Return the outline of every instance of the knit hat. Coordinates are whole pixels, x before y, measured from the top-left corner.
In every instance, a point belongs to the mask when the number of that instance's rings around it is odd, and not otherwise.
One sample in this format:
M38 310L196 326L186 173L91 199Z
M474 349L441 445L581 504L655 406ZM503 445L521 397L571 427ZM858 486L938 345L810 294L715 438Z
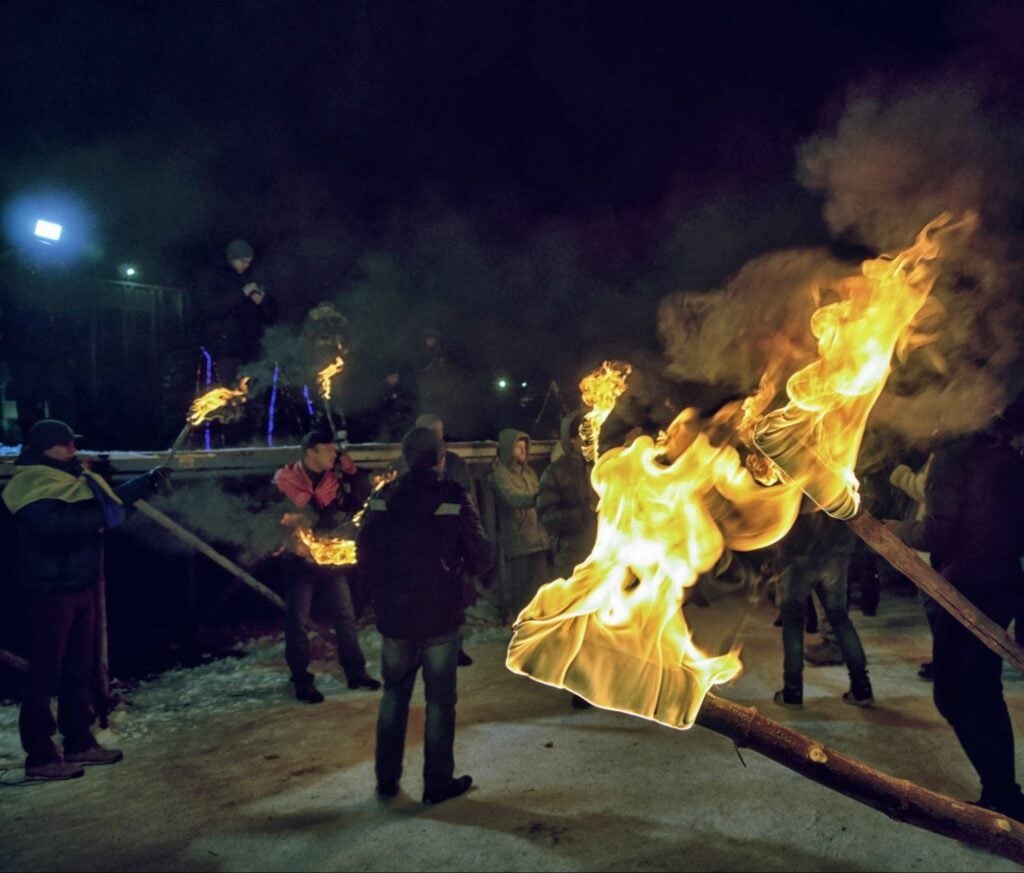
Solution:
M445 448L443 442L432 428L417 427L407 433L402 441L402 454L410 469L417 468L431 468L437 466L445 456Z
M45 451L56 446L67 445L83 437L75 432L63 421L51 419L44 419L36 422L29 431L28 440L28 445L39 451Z
M326 431L314 430L304 435L300 444L303 454L308 450L314 448L319 445L327 443L335 444L335 437Z
M252 259L254 255L254 251L249 243L242 239L235 239L229 243L226 250L226 254L228 262L236 260Z

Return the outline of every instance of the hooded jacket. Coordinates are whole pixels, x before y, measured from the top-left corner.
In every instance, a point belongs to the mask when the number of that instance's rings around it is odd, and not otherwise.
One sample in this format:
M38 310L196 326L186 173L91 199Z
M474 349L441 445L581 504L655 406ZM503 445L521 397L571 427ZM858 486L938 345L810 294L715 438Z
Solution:
M512 454L515 443L524 438L529 452L530 437L524 432L509 428L499 432L498 453L492 468L492 481L496 499L497 517L497 534L505 559L511 559L550 548L549 537L540 522L535 505L536 498L539 492L539 482L537 474L529 464L521 465L514 460Z
M103 529L117 526L124 517L124 507L151 493L153 486L148 475L136 477L113 489L102 478L85 469L77 458L64 464L27 446L17 460L15 473L1 495L17 522L19 583L26 590L39 593L73 593L96 585L99 579Z
M484 532L480 518L466 491L457 483L441 480L432 468L412 468L371 498L357 541L358 566L361 577L369 589L375 609L378 630L386 638L422 640L450 635L458 630L464 619L463 574L482 574L491 564L491 544Z
M536 505L540 522L553 540L555 573L567 579L574 567L588 557L595 543L597 530L597 497L590 480L592 465L587 462L582 453L571 441L571 429L579 416L572 414L563 417L561 424L562 455L545 469L541 475Z

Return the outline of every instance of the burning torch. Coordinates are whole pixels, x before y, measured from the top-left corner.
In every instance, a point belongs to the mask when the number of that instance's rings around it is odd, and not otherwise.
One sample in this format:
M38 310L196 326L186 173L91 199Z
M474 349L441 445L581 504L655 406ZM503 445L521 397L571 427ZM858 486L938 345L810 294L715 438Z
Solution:
M246 401L249 377L243 377L236 388L215 388L195 399L192 403L186 418L186 423L168 452L163 462L163 466L168 466L176 454L185 443L192 430L204 422L223 415L222 410L226 408L235 408Z
M336 428L329 402L332 394L331 380L344 369L344 358L339 353L334 361L318 372L317 376L325 414L328 423L337 443L344 443L347 435L344 430L340 431Z

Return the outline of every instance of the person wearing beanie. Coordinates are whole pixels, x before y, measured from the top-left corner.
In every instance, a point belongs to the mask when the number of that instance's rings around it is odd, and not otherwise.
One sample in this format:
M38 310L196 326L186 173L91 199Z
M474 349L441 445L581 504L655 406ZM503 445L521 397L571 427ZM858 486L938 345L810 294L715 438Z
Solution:
M18 524L18 583L28 594L30 656L19 720L21 742L26 753L25 774L28 781L66 780L83 776L83 766L114 764L124 757L120 750L101 748L92 734L96 644L97 590L101 569L104 531L121 525L130 505L164 487L170 472L161 466L114 488L84 466L77 454L76 441L82 438L66 423L55 419L42 419L33 425L15 465L15 473L1 496ZM63 754L53 741L58 725L63 736ZM58 718L55 722L50 701L58 695Z
M426 702L422 801L426 804L438 803L465 793L473 782L468 774L455 778L453 750L456 712L457 656L461 643L459 629L464 619L463 574L481 574L491 565L491 548L475 506L463 486L443 479L445 444L435 430L421 427L412 429L402 440L402 455L409 469L371 498L357 541L358 568L371 594L382 643L383 695L378 716L375 764L378 797L389 799L399 794L410 700L417 674L422 668Z
M313 704L322 702L325 698L316 687L314 674L309 671L310 657L308 627L313 598L319 593L328 605L337 643L338 660L351 689L379 689L381 683L367 673L365 657L359 643L357 618L351 591L349 569L319 564L292 534L289 543L291 549L282 559L283 571L287 579L286 600L287 614L285 655L297 699ZM274 474L273 483L289 503L289 515L296 525L317 537L344 538L339 532L363 506L371 488L360 488L365 481L347 454L339 458L333 434L313 430L302 437L300 459L281 468Z
M268 291L268 285L261 269L256 262L253 248L245 239L234 239L225 247L222 265L204 272L198 280L196 296L193 300L193 317L198 345L211 355L216 374L215 380L223 384L232 384L238 380L238 368L258 357L263 331L276 321L277 301Z

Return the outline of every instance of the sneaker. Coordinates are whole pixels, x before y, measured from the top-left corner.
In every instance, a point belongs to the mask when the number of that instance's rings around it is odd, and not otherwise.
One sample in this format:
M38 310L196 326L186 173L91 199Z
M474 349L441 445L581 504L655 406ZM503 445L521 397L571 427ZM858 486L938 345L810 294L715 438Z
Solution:
M399 791L399 785L397 781L393 780L383 780L377 782L376 791L377 796L384 798L391 798L397 795Z
M460 648L457 658L457 665L461 667L464 666L470 666L473 664L473 660L464 650Z
M65 751L64 759L67 764L87 766L92 765L108 765L116 763L124 759L123 751L116 749L106 749L97 745L83 751L75 753L69 753Z
M856 691L852 689L843 694L842 699L847 704L860 707L869 707L875 705L875 700L869 686L867 689L859 689Z
M921 664L918 672L918 676L925 681L934 681L934 667L933 662L926 662Z
M364 672L363 674L348 679L348 687L351 689L365 688L371 690L378 690L381 686L381 682Z
M464 775L452 779L448 785L440 789L430 790L425 790L422 798L422 802L427 805L437 804L466 793L472 784L472 777L468 775Z
M804 658L807 663L812 666L821 666L840 665L844 663L841 652L837 644L831 641L815 645L811 645L804 648Z
M785 688L775 693L774 698L774 703L787 708L801 710L803 709L802 690L786 689Z
M54 760L42 764L25 767L25 780L29 782L34 781L58 781L79 778L84 775L84 770L81 766L71 764L61 760Z
M295 695L298 700L313 704L318 704L324 701L324 696L316 687L312 680L298 681L295 684Z

